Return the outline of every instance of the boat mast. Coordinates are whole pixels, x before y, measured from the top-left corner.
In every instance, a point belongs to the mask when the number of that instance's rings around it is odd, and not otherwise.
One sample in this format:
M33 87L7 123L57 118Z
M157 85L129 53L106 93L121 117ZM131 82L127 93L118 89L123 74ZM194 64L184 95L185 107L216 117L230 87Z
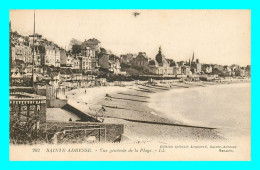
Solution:
M33 35L33 50L32 63L32 87L34 87L34 55L35 49L34 44L35 30L35 9L34 11L34 22Z

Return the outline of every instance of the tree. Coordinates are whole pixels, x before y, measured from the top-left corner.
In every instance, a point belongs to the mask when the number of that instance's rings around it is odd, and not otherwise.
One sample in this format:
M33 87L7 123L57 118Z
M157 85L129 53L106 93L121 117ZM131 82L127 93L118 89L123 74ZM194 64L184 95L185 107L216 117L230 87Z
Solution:
M73 38L70 40L69 49L72 49L72 54L79 54L81 51L81 46L82 42L74 38Z
M73 46L72 44L72 54L77 54L81 53L81 45L74 44Z
M69 46L69 48L72 48L73 45L81 45L82 43L82 42L74 38L73 37L70 41Z

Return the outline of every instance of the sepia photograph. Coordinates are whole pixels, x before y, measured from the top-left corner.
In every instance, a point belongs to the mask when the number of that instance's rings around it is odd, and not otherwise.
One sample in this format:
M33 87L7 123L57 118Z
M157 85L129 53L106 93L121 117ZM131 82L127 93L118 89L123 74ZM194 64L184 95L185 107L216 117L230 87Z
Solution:
M224 161L251 161L251 10L243 10L129 10L36 10L9 10L9 149L11 161L87 160L134 161L209 161L213 160Z

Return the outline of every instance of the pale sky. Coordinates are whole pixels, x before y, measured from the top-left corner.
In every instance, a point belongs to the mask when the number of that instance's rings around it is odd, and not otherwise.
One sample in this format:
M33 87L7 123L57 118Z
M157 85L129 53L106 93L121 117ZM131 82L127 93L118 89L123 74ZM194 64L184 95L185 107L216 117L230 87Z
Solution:
M98 38L101 42L101 46L109 50L118 55L128 53L146 52L149 58L154 58L158 51L159 46L161 45L163 53L166 57L176 61L187 60L192 57L192 53L195 52L195 58L199 58L202 63L213 63L226 65L237 64L244 66L251 63L251 14L250 10L36 10L36 33L42 34L46 38L58 44L59 46L68 48L70 40L73 38L83 41L90 38ZM28 35L33 33L33 10L10 10L10 19L12 23L12 29L23 35ZM136 18L132 13L137 11L141 13Z

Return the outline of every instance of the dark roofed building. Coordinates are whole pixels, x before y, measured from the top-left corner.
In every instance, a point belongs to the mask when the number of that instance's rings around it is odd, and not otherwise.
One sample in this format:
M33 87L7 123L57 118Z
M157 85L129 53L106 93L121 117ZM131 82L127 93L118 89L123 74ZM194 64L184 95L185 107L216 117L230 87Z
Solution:
M164 56L162 52L161 47L159 47L159 49L158 53L155 57L155 60L152 60L152 62L149 62L149 71L154 74L165 75L169 75L173 74L173 68L171 67L169 67L169 63L168 61L172 62L173 60L171 59L167 60L165 56Z
M137 58L133 58L132 63L133 66L138 67L147 67L149 63L149 59L146 54L145 52L139 52L137 56L135 57Z
M170 67L178 66L176 62L175 61L171 61L173 62L170 62Z

